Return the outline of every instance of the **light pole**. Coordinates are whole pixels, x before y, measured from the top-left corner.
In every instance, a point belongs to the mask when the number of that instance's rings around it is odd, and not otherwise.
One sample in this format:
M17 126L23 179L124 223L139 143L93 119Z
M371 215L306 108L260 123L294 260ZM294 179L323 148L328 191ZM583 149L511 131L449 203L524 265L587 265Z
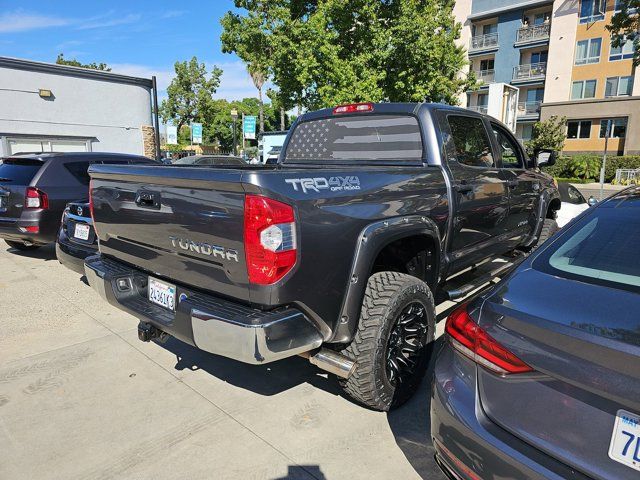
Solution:
M231 116L233 124L232 123L233 131L233 156L237 155L236 144L236 121L238 117L238 112L235 108L231 110Z

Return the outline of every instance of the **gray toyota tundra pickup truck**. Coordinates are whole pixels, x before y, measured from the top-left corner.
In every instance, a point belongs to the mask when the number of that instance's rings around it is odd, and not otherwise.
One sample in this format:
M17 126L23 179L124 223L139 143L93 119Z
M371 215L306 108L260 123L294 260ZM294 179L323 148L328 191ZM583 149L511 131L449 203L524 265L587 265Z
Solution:
M366 102L302 114L288 134L277 165L270 167L115 166L105 165L91 167L90 203L101 254L86 259L85 272L90 285L113 305L139 318L139 337L144 341L172 336L205 351L256 365L300 354L338 377L348 395L373 409L387 410L401 404L413 393L424 374L435 331L435 300L460 298L510 267L509 262L494 270L471 269L478 274L461 285L450 277L502 254L529 249L553 232L560 199L552 178L538 169L541 164L555 160L548 150L531 160L506 126L489 117L463 109L437 104L370 104Z

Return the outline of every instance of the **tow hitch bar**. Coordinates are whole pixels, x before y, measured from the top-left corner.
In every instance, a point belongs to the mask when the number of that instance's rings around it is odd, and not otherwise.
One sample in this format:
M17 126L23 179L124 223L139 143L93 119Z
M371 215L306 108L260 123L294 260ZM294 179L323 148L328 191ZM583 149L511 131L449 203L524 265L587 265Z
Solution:
M149 323L140 322L138 326L138 339L144 342L148 342L155 339L160 339L162 340L164 336L168 335Z

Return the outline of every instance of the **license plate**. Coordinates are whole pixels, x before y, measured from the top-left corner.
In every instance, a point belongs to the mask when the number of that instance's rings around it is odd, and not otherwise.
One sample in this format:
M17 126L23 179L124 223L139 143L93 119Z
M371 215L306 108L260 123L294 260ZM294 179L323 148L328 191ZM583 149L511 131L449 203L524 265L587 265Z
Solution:
M162 282L149 276L148 289L148 298L150 302L154 303L175 312L176 290L176 286Z
M618 462L626 465L640 472L640 416L621 409L617 413L609 449L609 457Z
M89 225L81 224L77 224L75 225L74 236L75 238L80 239L86 241L89 239L90 230L90 226Z

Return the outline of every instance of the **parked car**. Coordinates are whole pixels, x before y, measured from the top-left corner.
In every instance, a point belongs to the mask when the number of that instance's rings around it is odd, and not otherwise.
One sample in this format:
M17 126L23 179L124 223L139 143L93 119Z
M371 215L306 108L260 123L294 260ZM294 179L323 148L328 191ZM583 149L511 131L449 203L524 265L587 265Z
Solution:
M191 155L179 159L172 163L175 165L208 166L242 166L247 164L241 157L226 155Z
M88 201L81 201L79 202L71 202L65 208L60 226L56 243L56 255L60 263L64 265L68 268L80 274L84 275L84 261L86 257L96 254L98 251L98 243L90 213L90 205Z
M275 146L270 150L268 151L265 159L264 164L270 165L272 164L276 164L278 160L280 154L282 150L282 146L277 145L279 146Z
M344 390L354 399L374 409L387 410L407 400L423 377L435 330L434 298L460 298L513 265L508 262L459 286L447 283L448 277L497 255L533 246L548 234L561 200L551 177L540 170L505 126L488 116L439 104L384 104L352 104L303 114L289 132L278 169L245 165L235 168L197 170L162 167L140 168L135 166L91 167L93 216L102 254L86 259L85 272L89 282L108 302L140 318L139 337L144 340L172 335L203 350L248 363L265 363L300 354L315 364L341 377ZM501 155L508 145L510 155Z
M640 257L637 240L640 236L640 187L632 187L593 208L538 249L496 287L450 315L446 324L446 343L436 360L431 409L431 432L439 463L454 478L477 479L510 478L595 479L636 479L640 477L640 280Z
M559 228L563 227L570 221L581 213L589 208L589 203L577 188L568 183L559 183L558 188L562 204L557 216L556 221Z
M90 165L98 163L128 164L135 163L155 163L146 157L122 154L75 152L73 153L51 153L21 154L2 159L0 166L0 236L9 246L21 250L31 250L55 241L63 211L67 203L79 198L88 198L89 177L87 171Z

